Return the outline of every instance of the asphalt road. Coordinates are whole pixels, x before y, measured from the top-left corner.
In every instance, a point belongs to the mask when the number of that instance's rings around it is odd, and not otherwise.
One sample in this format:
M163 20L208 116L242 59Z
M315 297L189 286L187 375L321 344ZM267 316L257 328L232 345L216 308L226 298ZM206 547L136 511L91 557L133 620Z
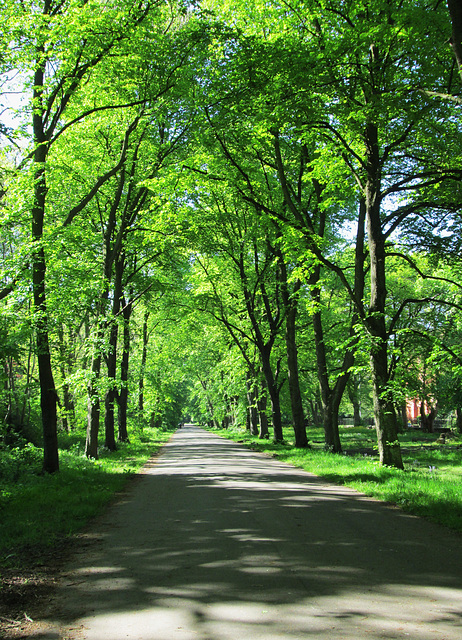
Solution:
M405 638L415 640L462 640L462 538L426 521L411 517L346 488L327 484L311 475L189 425L176 433L157 459L151 462L122 499L91 527L90 540L76 556L61 587L58 599L60 623L55 630L40 636L45 640L76 638L88 640L346 640Z

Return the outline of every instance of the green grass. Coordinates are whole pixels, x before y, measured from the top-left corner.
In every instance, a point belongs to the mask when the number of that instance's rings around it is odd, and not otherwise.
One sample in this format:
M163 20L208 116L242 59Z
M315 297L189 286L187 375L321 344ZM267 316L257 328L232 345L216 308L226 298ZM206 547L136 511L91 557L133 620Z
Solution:
M255 450L260 451L313 473L333 483L349 486L375 498L397 505L408 513L423 517L462 533L462 451L460 439L451 441L450 445L442 446L436 443L437 435L420 433L413 430L400 435L405 467L405 471L379 465L376 455L360 453L349 455L337 455L324 452L322 430L309 430L311 449L295 449L291 440L290 430L285 431L285 444L277 444L251 436L243 429L213 430L224 436L243 443ZM373 450L376 443L373 430L362 428L341 428L341 439L344 450Z
M98 514L117 492L123 489L127 481L171 436L171 432L145 428L144 433L133 435L130 443L120 444L116 452L110 453L103 451L98 461L87 460L83 453L83 441L77 436L63 438L62 445L67 448L60 450L60 472L52 475L41 475L42 451L30 445L20 449L10 450L6 449L0 450L0 567L23 566L82 529L89 519Z

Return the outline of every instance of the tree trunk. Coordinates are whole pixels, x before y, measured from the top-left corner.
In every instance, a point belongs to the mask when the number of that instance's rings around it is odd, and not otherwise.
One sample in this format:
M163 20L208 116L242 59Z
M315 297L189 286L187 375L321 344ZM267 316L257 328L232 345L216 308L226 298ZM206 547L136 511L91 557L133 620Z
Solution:
M140 367L140 372L138 384L138 410L141 418L144 410L144 376L147 358L148 332L148 327L149 311L145 311L144 315L142 335L143 335L142 351Z
M288 371L288 381L291 406L292 422L295 438L295 446L298 448L304 448L308 447L308 442L300 387L298 363L298 354L296 338L297 295L301 285L299 279L294 285L292 293L290 296L287 273L287 269L282 254L279 254L279 273L281 285L281 290L286 316L285 337Z
M116 354L117 334L116 322L115 325L111 327L109 343L109 351L107 357L108 381L109 387L106 392L105 396L104 407L105 411L104 416L104 426L105 438L104 445L109 451L113 451L117 450L115 439L115 431L114 408L117 394L116 379L115 381L117 366Z
M321 396L322 406L322 420L325 438L325 449L337 454L342 451L338 427L338 406L336 412L333 394L329 385L326 353L322 323L321 312L316 310L312 317L315 340L315 344L317 367L317 372ZM312 295L317 306L320 302L318 289L313 289Z
M313 425L316 427L322 427L323 423L322 414L322 402L319 395L319 390L317 390L314 402L310 397L309 402L310 407Z
M462 408L458 407L456 409L456 424L457 432L460 434L462 434Z
M399 407L399 415L401 426L400 431L404 431L407 427L408 422L407 413L407 409L406 404L404 401Z
M383 341L381 346L373 350L371 357L372 373L373 395L374 417L377 435L380 463L384 465L391 466L398 468L403 468L400 446L398 439L397 421L393 402L389 396L387 369L388 358L387 357L387 345Z
M369 124L366 128L365 136L367 160L367 179L365 191L366 221L370 261L370 281L371 285L369 315L367 321L368 328L372 339L372 344L370 357L372 373L374 416L377 435L379 454L381 464L399 468L403 468L395 411L389 383L388 366L388 336L385 323L386 283L385 258L385 239L382 229L380 210L381 206L380 195L380 161L378 145L378 131L375 125Z
M33 246L31 255L34 305L36 317L35 329L40 390L40 401L42 422L44 455L43 460L43 473L53 473L59 470L59 459L57 433L57 395L53 378L48 331L48 323L45 286L46 276L46 261L44 248L42 243L46 196L47 190L45 168L48 151L48 142L45 138L44 133L43 110L44 64L41 58L44 53L43 47L39 47L37 52L41 54L34 77L34 88L33 92L34 108L33 119L34 149L34 201L32 209L32 236Z
M122 278L124 267L124 256L118 256L115 261L115 273L111 321L110 328L108 353L106 357L108 381L108 387L105 397L105 447L114 452L117 448L115 440L115 428L114 409L117 396L116 376L117 370L117 361L118 323L118 316L120 309L120 303L122 295Z
M58 328L59 347L60 359L60 370L62 381L62 393L63 409L61 412L62 427L65 432L69 432L75 423L75 406L67 379L68 376L71 371L72 361L72 353L69 345L69 341L66 337L64 328L61 323Z
M241 251L239 263L239 271L244 293L244 297L248 316L254 332L255 338L255 344L260 355L261 367L265 380L271 403L274 438L274 442L283 442L283 436L279 389L271 364L271 352L278 329L280 325L268 310L269 304L266 305L266 317L270 331L270 335L268 339L264 338L256 312L255 303L254 299L248 287L244 256ZM262 298L267 301L268 297L264 287L264 283L260 281L260 290L262 294Z
M286 344L287 354L289 391L291 403L292 418L295 437L295 446L298 448L304 448L308 446L308 441L300 386L298 364L298 354L296 340L296 329L295 320L297 311L295 302L292 302L286 317Z
M91 378L87 388L87 430L86 437L85 454L87 458L98 459L98 442L100 419L100 401L98 387L98 381L100 376L101 364L101 355L97 353L92 357Z
M448 7L452 26L452 33L450 41L458 67L459 73L462 77L462 6L459 0L447 0Z
M257 406L259 418L259 439L263 439L268 438L269 434L269 430L268 419L266 411L267 407L267 392L264 383L262 383L261 390L257 400Z
M434 423L437 413L435 406L431 408L428 414L426 414L425 409L425 401L422 401L420 407L420 411L421 425L424 432L429 433L434 433Z
M256 382L254 377L248 372L246 383L247 391L248 413L247 413L249 429L251 435L256 436L258 435L259 431L258 413L257 406L257 397Z
M269 349L263 348L260 352L262 363L262 370L265 378L267 390L270 397L271 407L271 414L273 429L274 442L282 442L283 440L282 420L280 402L280 395L279 390L271 364Z
M123 327L123 348L121 364L121 387L119 397L118 428L118 440L121 442L129 442L127 423L128 391L129 356L130 352L130 320L133 308L131 301L127 303L123 297L123 316L124 320Z
M360 381L357 375L352 375L354 376L350 376L349 384L347 386L348 396L353 408L353 421L355 427L362 425L361 405L360 398Z

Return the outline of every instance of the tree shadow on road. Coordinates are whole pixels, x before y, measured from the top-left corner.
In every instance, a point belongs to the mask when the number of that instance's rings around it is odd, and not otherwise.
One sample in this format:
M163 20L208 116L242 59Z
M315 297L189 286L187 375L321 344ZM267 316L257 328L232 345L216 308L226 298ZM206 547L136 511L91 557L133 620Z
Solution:
M98 542L76 556L61 587L58 602L61 616L69 626L82 624L87 629L81 636L93 640L197 638L201 640L314 638L318 639L405 638L428 640L460 638L462 598L460 538L435 525L407 515L344 487L329 485L312 475L191 427L182 430L165 448L162 457L148 465L129 493L91 528Z

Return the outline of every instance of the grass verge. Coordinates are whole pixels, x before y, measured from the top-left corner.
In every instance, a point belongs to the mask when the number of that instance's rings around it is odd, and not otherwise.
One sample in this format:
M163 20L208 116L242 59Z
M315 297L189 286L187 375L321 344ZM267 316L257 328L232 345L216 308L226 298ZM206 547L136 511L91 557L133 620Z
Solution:
M364 451L370 451L373 444L373 433L370 429L352 428L341 428L341 439L347 455L335 455L322 450L322 432L309 432L315 442L312 449L296 449L291 441L290 431L285 432L286 441L282 445L256 438L243 429L213 430L214 432L313 473L333 483L349 486L367 495L398 506L408 513L424 517L462 534L462 451L460 439L451 441L450 445L437 443L437 435L420 433L415 431L407 432L400 437L405 465L405 471L379 465L376 455ZM349 451L362 451L350 455Z

